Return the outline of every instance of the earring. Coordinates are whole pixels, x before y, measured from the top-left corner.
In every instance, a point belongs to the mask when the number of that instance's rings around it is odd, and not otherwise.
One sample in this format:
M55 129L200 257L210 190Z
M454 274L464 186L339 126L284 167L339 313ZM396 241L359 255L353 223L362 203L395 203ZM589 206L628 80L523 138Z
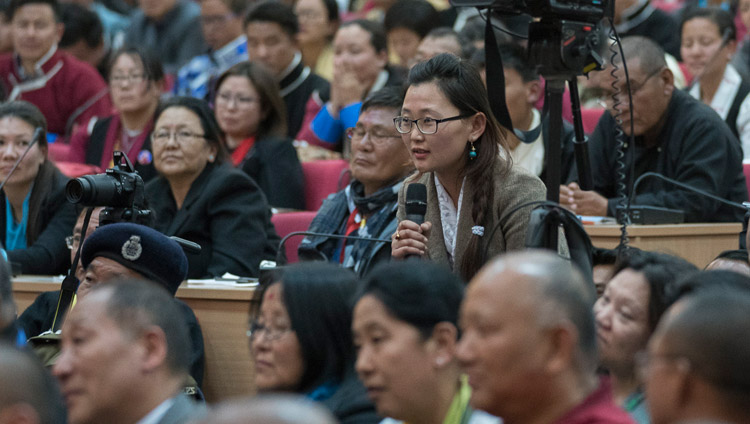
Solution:
M210 160L208 161L214 161L215 158L214 155L209 155L208 159Z
M476 151L474 144L474 140L470 140L471 148L470 152L469 153L469 158L470 160L474 160L478 155L478 154Z

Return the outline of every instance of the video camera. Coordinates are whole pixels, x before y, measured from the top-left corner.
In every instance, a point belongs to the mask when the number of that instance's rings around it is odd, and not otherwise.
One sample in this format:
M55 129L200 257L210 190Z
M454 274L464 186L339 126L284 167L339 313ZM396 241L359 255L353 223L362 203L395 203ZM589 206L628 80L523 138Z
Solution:
M144 184L143 179L135 170L131 162L123 152L115 151L113 155L113 167L107 170L102 174L83 176L69 181L66 186L66 196L69 202L86 206L106 206L100 215L100 225L104 225L117 222L131 222L145 224L151 217L151 212L146 207Z

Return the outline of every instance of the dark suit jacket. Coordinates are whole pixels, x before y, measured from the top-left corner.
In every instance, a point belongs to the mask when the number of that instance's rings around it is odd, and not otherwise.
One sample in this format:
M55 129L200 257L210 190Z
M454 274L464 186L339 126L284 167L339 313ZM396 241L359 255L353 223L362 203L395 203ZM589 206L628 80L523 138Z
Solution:
M196 420L199 420L205 416L206 412L205 404L200 404L193 401L184 394L177 395L173 404L156 424L182 424Z
M41 202L39 218L41 222L41 231L36 240L25 249L8 251L8 257L14 268L25 274L56 275L65 273L70 265L70 254L65 243L65 237L72 234L76 219L76 213L74 205L68 202L65 195L65 186L69 179L55 169L53 177L51 182L52 187L47 197ZM4 246L6 235L6 221L5 204L6 198L4 192L0 191L0 241ZM38 177L35 186L51 183L40 181Z
M258 185L265 195L270 205L275 207L296 209L305 210L304 177L301 165L291 139L272 136L258 139L238 167L251 177Z
M155 218L154 228L169 236L176 236L200 244L202 249L200 253L186 252L189 266L188 278L206 278L223 275L226 271L236 275L258 277L259 264L263 259L274 260L278 247L279 239L270 220L271 213L265 197L255 182L242 172L226 164L220 165L208 164L191 186L181 208L177 209L168 181L161 175L147 184L146 194Z
M368 398L366 390L354 372L350 371L345 377L334 394L327 399L320 402L329 409L341 424L377 424L383 419L377 415L372 401Z

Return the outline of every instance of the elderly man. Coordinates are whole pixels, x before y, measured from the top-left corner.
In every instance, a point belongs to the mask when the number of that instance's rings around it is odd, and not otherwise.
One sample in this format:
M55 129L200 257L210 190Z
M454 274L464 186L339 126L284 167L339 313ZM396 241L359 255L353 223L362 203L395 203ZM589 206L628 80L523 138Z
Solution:
M746 319L750 307L750 290L724 287L703 289L688 295L676 303L662 319L640 364L642 373L646 380L646 392L653 424L662 424L718 422L730 424L744 424L750 422L750 347L746 336L750 333L750 320Z
M84 270L77 293L78 300L83 299L94 286L119 278L145 278L174 296L179 286L186 277L187 271L187 260L180 246L174 241L149 227L128 223L118 223L103 226L97 229L86 238L81 252L81 264ZM19 321L32 335L51 328L56 309L59 292L50 292L41 294L35 301L22 315ZM202 382L205 359L201 329L193 312L189 306L179 300L175 300L190 331L191 350L190 373L200 387Z
M395 87L387 87L373 93L363 103L356 127L348 129L347 136L351 143L351 157L350 166L353 182L343 190L326 199L310 226L309 231L329 234L350 235L371 238L387 238L395 232L397 221L396 216L399 190L405 178L413 169L408 152L393 124L393 118L398 117L403 98L403 90ZM390 247L387 243L367 241L345 241L322 237L305 238L299 248L299 256L304 259L318 259L322 256L331 262L338 263L363 275L378 262L390 259Z
M0 423L7 424L60 424L65 423L65 409L56 383L32 352L21 350L0 341Z
M138 280L121 280L92 288L89 294L76 305L65 322L62 333L62 352L53 369L53 374L58 378L68 410L68 419L71 424L105 423L120 424L152 423L157 424L183 423L200 417L203 410L180 392L190 363L188 331L181 311L168 293L150 282Z
M464 367L473 391L470 402L473 407L501 417L506 424L547 423L633 423L629 416L614 404L609 385L596 377L597 358L594 319L591 308L594 300L594 289L585 283L583 276L568 262L547 251L525 251L502 256L486 265L470 283L460 314L462 336L457 349L457 356Z
M618 159L616 135L619 127L628 137L631 132L630 113L632 109L634 146L625 141L625 169L629 169L630 158L634 157L634 179L647 172L656 172L690 186L734 202L742 202L748 198L742 167L742 153L740 144L720 117L706 105L674 87L674 78L664 59L664 51L652 41L643 37L628 37L623 39L622 46L629 70L632 107L629 107L624 75L621 70L615 72L617 79L615 86L619 88L619 114L617 119L610 97L605 98L611 111L603 115L589 141L593 181L593 191L582 191L575 182L560 188L560 203L581 215L616 216L617 199L616 194ZM705 222L718 221L741 222L744 211L651 177L640 184L632 203L683 210L687 222ZM602 90L611 94L613 81L607 72L599 83Z

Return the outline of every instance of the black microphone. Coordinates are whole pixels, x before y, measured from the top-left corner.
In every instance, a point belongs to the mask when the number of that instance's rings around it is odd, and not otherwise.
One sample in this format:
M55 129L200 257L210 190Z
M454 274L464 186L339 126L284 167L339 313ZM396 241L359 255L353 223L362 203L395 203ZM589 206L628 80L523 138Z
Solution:
M647 172L636 178L630 198L631 202L637 192L638 187L644 179L655 178L663 180L683 189L690 191L732 207L744 210L748 210L747 206L739 203L730 201L703 190L693 187L689 185L655 172Z
M31 141L21 156L17 160L4 180L0 184L0 191L2 189L9 179L13 174L22 160L23 160L30 150L37 142L41 135L43 130L42 127L37 127L34 132L32 136L32 140Z
M406 220L412 221L420 225L424 223L427 206L427 196L426 185L419 183L413 183L407 186L405 205ZM422 258L418 255L407 255L404 259L417 258Z
M427 196L426 185L419 183L413 183L407 186L405 205L406 220L412 221L420 225L424 222L427 206Z
M309 236L322 237L334 239L353 240L387 243L391 243L391 239L372 238L356 236L314 232L306 231L297 231L289 233L281 239L276 257L276 265L285 264L284 255L285 251L284 246L288 239L295 236Z

